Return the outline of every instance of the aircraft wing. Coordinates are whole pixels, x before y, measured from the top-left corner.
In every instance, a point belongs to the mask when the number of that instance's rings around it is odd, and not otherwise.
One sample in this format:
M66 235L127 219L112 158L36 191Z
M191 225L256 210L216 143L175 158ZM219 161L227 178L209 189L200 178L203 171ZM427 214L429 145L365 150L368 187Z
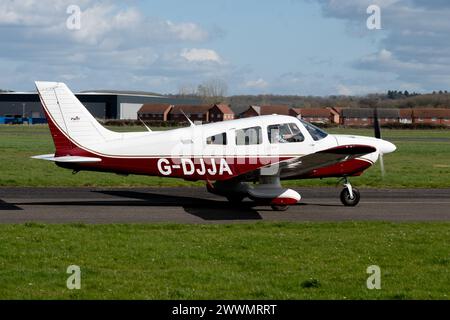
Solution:
M314 170L330 166L362 156L376 151L375 147L363 145L344 145L320 151L301 157L288 160L280 163L280 174L282 178L284 178L304 175Z

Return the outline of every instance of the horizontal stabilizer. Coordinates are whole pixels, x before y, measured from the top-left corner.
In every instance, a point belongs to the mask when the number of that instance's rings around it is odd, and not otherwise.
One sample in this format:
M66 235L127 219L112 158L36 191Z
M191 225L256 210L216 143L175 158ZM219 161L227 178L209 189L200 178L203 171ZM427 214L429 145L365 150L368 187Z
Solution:
M31 157L31 158L56 162L73 163L90 163L99 162L102 160L99 158L90 157L76 156L63 156L57 157L56 158L54 154L47 154L43 155L40 155Z

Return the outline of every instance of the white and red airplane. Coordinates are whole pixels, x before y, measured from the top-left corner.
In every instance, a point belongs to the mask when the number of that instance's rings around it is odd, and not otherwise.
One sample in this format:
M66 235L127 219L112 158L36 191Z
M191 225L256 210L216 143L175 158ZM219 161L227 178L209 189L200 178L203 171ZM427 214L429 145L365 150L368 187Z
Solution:
M170 130L121 133L111 131L102 126L88 111L63 82L35 82L56 149L55 153L32 157L55 162L60 167L71 169L77 172L82 170L179 178L195 181L205 180L208 191L223 196L233 202L239 202L247 197L262 205L269 205L275 210L286 210L289 205L297 203L301 198L298 192L281 186L280 179L306 179L332 177L343 178L344 188L340 195L343 205L354 206L359 202L361 193L348 182L348 177L360 175L383 155L395 151L395 145L379 138L344 135L331 135L305 121L290 116L270 115L198 125Z

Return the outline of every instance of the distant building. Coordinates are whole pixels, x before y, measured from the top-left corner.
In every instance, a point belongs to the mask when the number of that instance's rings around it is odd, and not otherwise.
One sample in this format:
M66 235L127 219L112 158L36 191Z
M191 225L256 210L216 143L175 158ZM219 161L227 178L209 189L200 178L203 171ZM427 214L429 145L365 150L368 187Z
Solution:
M290 115L300 118L311 123L324 124L334 123L339 124L340 114L335 110L331 108L291 108L290 111Z
M167 121L168 119L168 115L170 111L174 106L169 104L145 104L137 111L138 115L142 120L155 121Z
M170 111L168 115L168 120L176 122L181 123L187 122L186 115L192 122L209 122L209 109L212 107L209 105L175 105Z
M301 118L301 108L291 108L289 111L289 115L294 117Z
M137 119L137 113L144 104L156 104L183 105L187 104L192 105L200 102L199 100L167 97L140 92L118 91L96 91L90 92L75 93L76 97L80 100L93 116L99 119ZM0 117L7 115L31 117L44 119L45 116L37 93L29 92L2 92L0 95Z
M399 123L404 124L412 124L413 122L413 110L410 108L403 108L399 109Z
M212 122L224 121L229 120L233 120L235 115L234 113L229 106L230 105L224 104L214 104L209 110L209 121Z
M413 123L418 124L426 124L443 125L450 126L450 109L440 108L418 108L413 110L412 115L413 119Z
M336 107L332 107L330 108L332 123L336 124L340 124L341 122L341 118L342 108Z
M397 108L381 108L379 109L378 110L378 116L380 125L396 123L399 123L400 116L399 109ZM372 122L373 124L373 120L372 118Z
M349 126L368 126L373 125L374 110L371 108L348 108L346 109L342 109L341 118L341 124ZM378 109L378 117L380 125L399 122L399 109L393 108L384 108Z
M341 114L341 123L342 125L353 126L367 126L371 124L370 118L373 117L373 111L372 109L362 108L343 108Z
M254 116L267 115L275 114L280 115L289 115L290 113L290 107L286 105L268 105L262 106L250 105L249 108L242 113L240 115L241 118L252 117Z

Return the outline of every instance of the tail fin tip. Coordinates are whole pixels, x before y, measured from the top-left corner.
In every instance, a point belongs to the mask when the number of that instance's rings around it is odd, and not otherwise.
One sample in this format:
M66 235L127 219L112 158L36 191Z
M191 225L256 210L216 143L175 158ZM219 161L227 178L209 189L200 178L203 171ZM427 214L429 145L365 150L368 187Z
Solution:
M48 118L48 122L55 125L55 130L59 131L75 144L81 147L91 146L104 142L108 139L114 138L117 134L101 126L98 122L79 100L64 82L34 81L45 112Z

